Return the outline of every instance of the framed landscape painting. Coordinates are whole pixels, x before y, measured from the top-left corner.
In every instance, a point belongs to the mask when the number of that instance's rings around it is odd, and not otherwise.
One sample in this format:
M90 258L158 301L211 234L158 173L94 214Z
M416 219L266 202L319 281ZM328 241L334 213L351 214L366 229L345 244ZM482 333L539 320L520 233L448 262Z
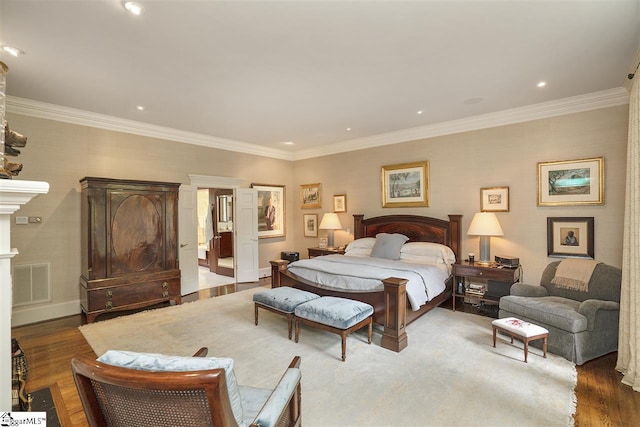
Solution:
M429 166L428 161L420 162L392 165L382 167L382 207L416 207L420 206L424 207L429 206L429 197L428 172Z
M285 185L251 184L251 187L257 190L258 216L258 238L265 238L282 237L286 235L285 208Z
M548 257L574 258L585 258L594 259L594 217L549 217L547 220L547 229Z
M564 161L544 162L538 163L538 206L598 205L604 204L604 157Z
M481 212L509 212L509 187L492 187L490 188L481 188Z

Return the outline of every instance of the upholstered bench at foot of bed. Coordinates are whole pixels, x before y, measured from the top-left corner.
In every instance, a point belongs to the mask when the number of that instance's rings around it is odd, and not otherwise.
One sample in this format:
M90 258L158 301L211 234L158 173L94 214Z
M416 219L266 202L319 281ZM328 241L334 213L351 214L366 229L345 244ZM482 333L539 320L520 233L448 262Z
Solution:
M298 305L320 297L319 295L287 286L283 286L256 293L253 296L255 315L255 325L258 325L258 308L262 308L285 316L288 322L288 338L291 339L292 335L292 329L294 310Z
M295 342L297 343L299 339L299 322L341 335L342 345L342 361L346 361L346 338L350 333L368 325L368 343L370 344L372 340L372 320L373 308L371 305L358 301L343 298L333 297L321 297L299 305L294 309L295 333Z

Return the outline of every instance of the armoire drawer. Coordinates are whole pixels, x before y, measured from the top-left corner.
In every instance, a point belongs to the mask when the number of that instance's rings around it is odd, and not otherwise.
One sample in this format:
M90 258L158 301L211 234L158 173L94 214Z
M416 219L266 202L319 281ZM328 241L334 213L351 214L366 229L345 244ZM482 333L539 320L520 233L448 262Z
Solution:
M116 310L124 307L170 299L180 295L180 279L169 279L167 280L159 280L147 282L108 287L97 289L87 290L87 305L86 309L90 312L102 310Z

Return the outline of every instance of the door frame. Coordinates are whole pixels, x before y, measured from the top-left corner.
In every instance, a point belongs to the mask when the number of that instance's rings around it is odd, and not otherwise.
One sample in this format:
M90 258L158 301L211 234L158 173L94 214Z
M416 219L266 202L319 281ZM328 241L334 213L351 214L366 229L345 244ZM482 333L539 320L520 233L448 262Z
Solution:
M194 185L198 188L217 189L232 189L241 188L242 184L244 184L245 180L237 178L233 178L216 176L212 176L193 174L189 174L190 184ZM237 268L236 255L236 247L235 230L234 233L233 251L234 257L234 272L233 276L236 277L235 272ZM210 270L211 268L212 254L209 255Z

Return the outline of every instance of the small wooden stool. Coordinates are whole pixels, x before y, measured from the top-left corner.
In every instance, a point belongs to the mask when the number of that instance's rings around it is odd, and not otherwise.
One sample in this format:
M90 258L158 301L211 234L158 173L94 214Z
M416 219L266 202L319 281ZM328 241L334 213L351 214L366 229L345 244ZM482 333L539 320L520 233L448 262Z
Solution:
M499 331L511 337L511 343L513 343L514 337L518 338L524 342L524 360L527 364L528 350L528 346L529 342L539 339L543 339L543 350L544 356L546 359L548 338L548 330L540 326L529 323L513 317L509 317L492 321L493 331L493 347L496 347L496 333Z
M292 335L292 330L294 310L298 305L320 297L319 295L287 286L282 286L255 293L253 296L255 316L255 325L258 325L258 308L262 308L286 317L288 324L288 338L291 339Z
M318 298L302 304L295 308L295 341L297 344L299 337L299 322L341 335L342 345L342 361L346 361L346 338L350 333L368 325L368 344L372 343L372 320L373 308L371 305L358 301L342 298L326 296Z

